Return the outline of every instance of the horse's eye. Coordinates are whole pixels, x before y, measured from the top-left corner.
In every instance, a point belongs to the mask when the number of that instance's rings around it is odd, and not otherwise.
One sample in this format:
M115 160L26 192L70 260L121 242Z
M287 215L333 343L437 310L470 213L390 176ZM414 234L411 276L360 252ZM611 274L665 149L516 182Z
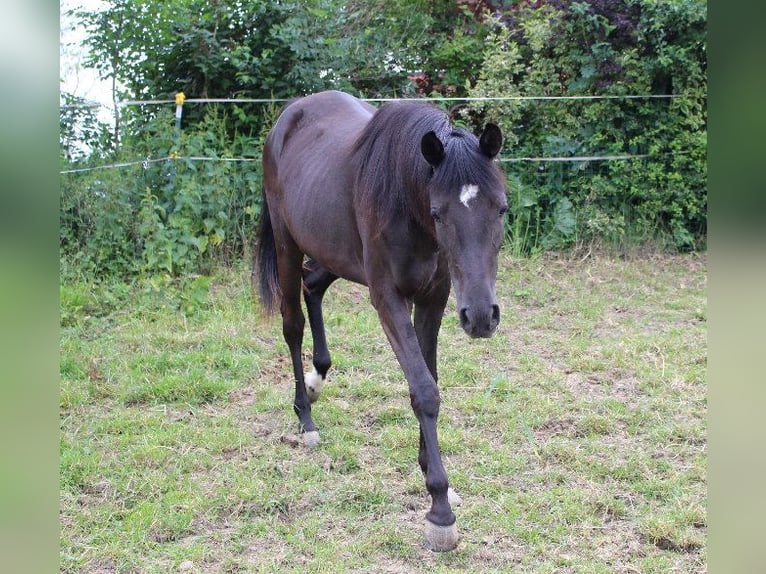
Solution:
M438 207L431 207L430 213L435 222L441 222L441 218Z

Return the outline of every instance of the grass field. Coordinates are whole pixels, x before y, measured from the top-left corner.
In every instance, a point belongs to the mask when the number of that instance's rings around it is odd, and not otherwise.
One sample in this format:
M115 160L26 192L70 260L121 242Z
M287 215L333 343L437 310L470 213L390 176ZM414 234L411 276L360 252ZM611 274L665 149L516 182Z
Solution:
M437 555L422 546L423 519L429 503L417 462L418 433L404 380L362 287L339 281L325 298L328 337L334 363L325 392L313 409L323 442L313 451L301 445L292 408L292 379L279 319L265 320L251 299L247 269L226 270L178 288L161 282L102 286L70 280L61 285L60 502L62 572L604 572L706 572L706 255L617 257L561 255L519 261L502 254L497 287L503 314L498 333L490 340L470 340L460 331L452 299L440 335L441 445L451 484L464 500L456 512L461 539L456 551Z

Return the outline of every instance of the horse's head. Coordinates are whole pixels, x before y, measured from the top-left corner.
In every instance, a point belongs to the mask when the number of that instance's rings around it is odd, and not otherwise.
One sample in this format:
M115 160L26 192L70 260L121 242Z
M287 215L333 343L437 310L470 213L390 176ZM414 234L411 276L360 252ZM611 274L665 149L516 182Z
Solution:
M456 293L459 318L461 326L470 337L491 337L500 321L500 312L495 289L499 251L504 233L504 215L508 208L503 175L493 161L503 143L499 127L488 123L480 139L462 130L453 130L446 142L442 142L433 131L426 133L421 140L421 152L433 170L428 185L431 215L439 248L445 254Z

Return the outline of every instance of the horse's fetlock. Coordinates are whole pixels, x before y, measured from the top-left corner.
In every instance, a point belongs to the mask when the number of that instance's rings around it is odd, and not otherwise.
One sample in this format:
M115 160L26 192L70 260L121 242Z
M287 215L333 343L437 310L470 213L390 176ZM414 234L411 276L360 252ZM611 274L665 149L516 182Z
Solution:
M434 477L427 477L425 482L427 490L432 496L442 494L446 494L449 488L448 484L448 480L444 477L432 478Z
M331 360L329 356L319 356L314 358L313 363L315 369L317 373L323 377L321 378L326 378L328 372L331 366Z

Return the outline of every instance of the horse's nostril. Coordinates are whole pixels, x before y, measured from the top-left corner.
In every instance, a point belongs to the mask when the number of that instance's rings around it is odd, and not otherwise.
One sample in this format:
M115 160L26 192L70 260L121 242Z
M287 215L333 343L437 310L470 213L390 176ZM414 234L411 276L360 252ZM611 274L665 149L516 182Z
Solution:
M467 307L463 308L461 308L459 312L459 317L461 326L464 328L469 324L469 321L467 311Z
M499 323L500 315L499 305L493 304L490 306L483 306L477 311L468 306L461 308L458 313L461 327L472 337L490 337L495 330Z

